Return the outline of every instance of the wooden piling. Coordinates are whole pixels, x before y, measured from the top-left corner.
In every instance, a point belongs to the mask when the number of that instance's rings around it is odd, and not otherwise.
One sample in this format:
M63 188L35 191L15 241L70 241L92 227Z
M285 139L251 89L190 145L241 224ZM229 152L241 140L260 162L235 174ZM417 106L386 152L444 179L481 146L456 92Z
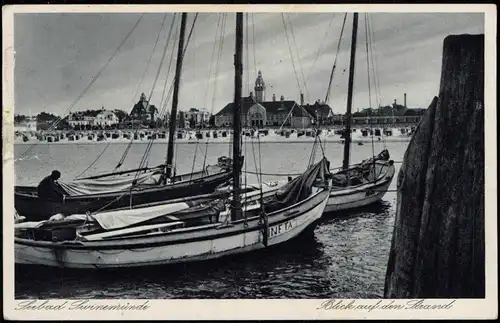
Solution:
M386 277L384 294L386 298L484 298L485 294L484 167L484 35L460 35L447 37L444 41L439 97L435 97L418 127L407 149L398 177L398 186L396 216Z

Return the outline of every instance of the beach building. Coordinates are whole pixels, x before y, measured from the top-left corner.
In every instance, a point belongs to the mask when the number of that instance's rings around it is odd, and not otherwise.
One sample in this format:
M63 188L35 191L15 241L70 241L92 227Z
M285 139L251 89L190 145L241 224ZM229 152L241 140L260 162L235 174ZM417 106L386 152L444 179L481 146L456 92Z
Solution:
M423 116L406 116L401 116L364 116L352 117L352 124L357 125L382 124L417 124Z
M94 121L94 125L103 127L103 128L107 126L110 127L118 124L119 123L119 119L114 112L102 108L101 112L96 116Z
M304 104L303 94L301 94L301 105L312 117L315 123L319 123L320 125L333 123L333 119L334 115L332 110L330 106L324 102L318 100L313 104Z
M145 94L142 93L138 102L135 104L130 113L131 120L142 120L153 121L157 120L158 110L155 105L149 103Z
M81 111L77 111L79 112L72 113L68 116L67 121L69 125L71 128L84 127L90 126L91 127L95 125L95 121L96 117L91 116L83 114L85 113Z
M200 110L193 108L192 108L188 111L184 112L185 119L193 125L195 126L199 126L204 124L208 124L210 118L210 114L208 111Z
M254 86L255 95L251 91L248 97L242 97L242 125L247 127L282 126L286 126L299 128L311 126L313 119L311 115L298 103L294 100L285 100L283 94L278 101L274 93L271 100L266 102L266 86L260 70ZM234 107L232 102L227 104L224 108L215 115L215 125L218 127L228 127L233 125L233 113Z

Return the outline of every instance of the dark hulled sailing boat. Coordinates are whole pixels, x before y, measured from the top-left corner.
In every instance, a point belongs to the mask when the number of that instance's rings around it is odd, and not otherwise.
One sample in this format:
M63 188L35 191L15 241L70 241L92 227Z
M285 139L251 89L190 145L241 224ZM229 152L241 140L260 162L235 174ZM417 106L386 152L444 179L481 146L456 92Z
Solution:
M178 98L184 52L184 39L187 13L182 14L173 93L172 106L169 129L169 136L167 158L165 164L150 168L141 168L93 176L59 184L67 194L63 199L54 199L38 198L36 186L15 186L15 208L19 215L31 220L45 220L58 213L67 214L91 212L98 210L111 210L126 207L130 208L147 203L163 201L201 194L208 194L214 192L219 186L227 184L232 176L232 160L226 157L220 157L217 165L209 165L204 169L186 174L176 175L173 171L173 162Z

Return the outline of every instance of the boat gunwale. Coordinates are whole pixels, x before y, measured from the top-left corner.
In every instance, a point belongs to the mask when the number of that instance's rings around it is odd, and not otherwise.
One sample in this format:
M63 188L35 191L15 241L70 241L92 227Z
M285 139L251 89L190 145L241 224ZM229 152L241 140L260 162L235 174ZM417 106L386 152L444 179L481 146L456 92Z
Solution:
M256 225L239 228L235 226L249 221L254 222L258 220L259 216L254 217L231 222L225 227L223 223L218 223L193 227L188 230L181 230L185 228L169 231L162 235L157 235L150 237L145 236L141 237L116 239L111 239L104 241L65 241L59 242L39 241L15 237L14 244L26 247L36 247L50 249L83 250L95 251L104 250L131 249L158 247L170 245L182 244L206 240L212 240L262 229ZM273 216L277 216L291 209L300 207L316 198L320 200L302 212L288 216L286 215L268 225L277 225L298 217L312 210L329 198L330 187L327 188L322 188L305 199L288 207L269 213L268 217ZM169 237L180 234L191 233L204 230L219 229L233 229L235 230L209 234L205 236L196 236L188 238L173 240L157 240L159 239ZM137 242L137 240L143 240L149 238L155 239L157 241L145 242ZM326 196L320 199L318 198L322 194ZM117 242L126 242L117 245Z
M89 194L70 196L65 197L64 201L41 200L46 202L57 204L64 204L68 201L78 201L87 199L104 198L119 196L125 194L144 194L157 192L168 189L179 188L193 184L196 182L201 183L206 182L205 179L214 180L218 178L218 177L222 178L226 176L231 176L233 170L227 170L214 174L208 175L204 177L196 179L191 179L186 181L178 182L171 184L151 187L137 188L115 191L116 192L99 193ZM14 194L26 200L30 199L31 200L35 199L40 200L37 196L30 194L22 192L16 192L15 190ZM33 187L31 186L15 186L18 187Z
M341 188L335 191L332 184L332 189L330 193L331 197L343 196L353 194L363 190L377 188L384 185L393 180L395 173L395 168L394 164L391 165L387 164L388 168L384 175L379 176L376 182L372 182L364 183L354 186L350 186L349 188ZM392 175L386 175L391 171Z

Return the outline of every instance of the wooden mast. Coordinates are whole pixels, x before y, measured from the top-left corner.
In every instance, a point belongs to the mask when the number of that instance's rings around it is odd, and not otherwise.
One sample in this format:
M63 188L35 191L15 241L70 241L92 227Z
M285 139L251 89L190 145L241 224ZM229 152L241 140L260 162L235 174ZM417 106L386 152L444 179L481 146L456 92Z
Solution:
M349 165L350 155L351 133L351 117L352 103L353 85L355 68L355 64L356 46L357 40L358 18L358 13L354 13L353 18L353 26L352 35L351 50L348 85L347 109L346 114L345 142L344 147L344 151L343 168L344 170L348 169Z
M241 174L241 145L240 141L241 129L241 107L242 103L241 99L242 91L242 77L243 71L242 60L243 38L243 13L236 13L236 30L235 53L234 60L235 72L234 87L235 85L233 107L234 105L233 123L233 192L234 190L231 208L231 220L233 221L241 218L240 182Z
M177 116L178 98L181 75L183 57L184 43L184 38L186 26L187 13L182 13L180 32L177 57L176 68L174 83L173 95L172 102L172 108L169 123L169 130L168 147L166 164L165 171L165 179L172 177L174 150L176 123Z

